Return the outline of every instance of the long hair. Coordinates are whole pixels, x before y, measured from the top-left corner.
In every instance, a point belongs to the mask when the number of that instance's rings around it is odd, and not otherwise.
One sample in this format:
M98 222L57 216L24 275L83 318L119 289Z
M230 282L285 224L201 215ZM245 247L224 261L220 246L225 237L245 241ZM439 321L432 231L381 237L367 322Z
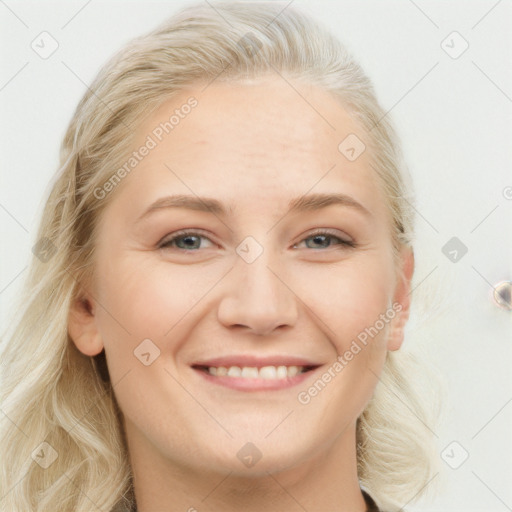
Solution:
M0 451L1 511L68 511L87 512L93 509L112 510L120 504L133 505L132 475L118 407L103 355L88 357L78 351L66 331L71 302L79 296L80 285L93 274L94 241L100 215L115 193L99 199L96 192L126 160L135 127L160 104L195 82L219 80L228 82L275 73L316 85L332 93L366 132L372 168L385 196L392 221L393 248L412 247L414 230L413 199L410 180L394 129L377 100L372 83L341 43L319 24L301 12L280 3L222 2L213 7L199 3L184 9L151 32L128 43L101 70L77 106L61 145L60 164L46 199L29 269L10 334L5 341L2 355L3 375L0 422ZM382 509L397 510L420 493L432 475L433 467L430 401L412 386L419 367L410 353L389 352L375 393L357 422L357 455L359 480Z

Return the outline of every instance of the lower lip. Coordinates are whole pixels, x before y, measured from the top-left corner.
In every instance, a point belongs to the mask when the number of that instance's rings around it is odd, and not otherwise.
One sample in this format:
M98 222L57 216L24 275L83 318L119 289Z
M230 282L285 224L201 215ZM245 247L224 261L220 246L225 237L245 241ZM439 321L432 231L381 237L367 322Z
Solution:
M243 377L214 376L201 369L192 368L209 382L213 383L233 389L241 391L280 390L290 388L302 383L312 375L318 368L313 369L304 373L299 374L293 377L289 377L281 379L241 378Z

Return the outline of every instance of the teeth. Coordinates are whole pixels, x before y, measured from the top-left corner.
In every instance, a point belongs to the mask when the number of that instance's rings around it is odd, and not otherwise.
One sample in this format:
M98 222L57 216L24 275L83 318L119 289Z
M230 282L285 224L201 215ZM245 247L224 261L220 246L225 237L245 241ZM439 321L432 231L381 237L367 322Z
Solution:
M287 370L287 375L288 377L292 377L296 375L300 372L302 372L302 371L299 367L295 366L289 366Z
M241 368L236 366L231 366L233 367L229 367L227 374L228 377L241 377L242 372Z
M244 378L257 378L259 377L259 373L258 368L254 367L244 367L241 371L241 376Z
M265 379L275 379L277 378L277 374L276 367L272 366L267 366L260 368L259 373L260 378Z
M287 370L286 366L281 366L277 367L277 378L279 379L286 378L287 374Z
M208 373L214 376L223 376L256 379L258 378L267 380L274 379L283 379L289 377L293 377L304 372L304 367L300 366L267 366L259 368L255 367L243 367L233 366L226 368L228 367L208 367Z

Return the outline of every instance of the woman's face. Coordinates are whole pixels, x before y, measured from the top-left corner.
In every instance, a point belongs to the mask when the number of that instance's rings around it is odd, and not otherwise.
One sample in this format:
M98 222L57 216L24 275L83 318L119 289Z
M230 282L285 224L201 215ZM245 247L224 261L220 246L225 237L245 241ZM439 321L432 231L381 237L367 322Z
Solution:
M393 262L390 217L370 164L368 150L361 152L366 136L333 97L323 90L296 82L292 86L279 77L252 82L198 84L161 105L137 130L131 170L112 191L107 184L97 196L109 202L100 219L95 254L95 277L87 291L92 310L88 327L70 317L70 333L79 349L90 356L105 348L110 375L123 417L131 449L183 468L221 469L252 475L290 467L337 453L354 442L355 422L373 393L388 350L396 350L401 344L400 328L408 313L408 280L400 280ZM408 278L412 272L412 255L403 253Z

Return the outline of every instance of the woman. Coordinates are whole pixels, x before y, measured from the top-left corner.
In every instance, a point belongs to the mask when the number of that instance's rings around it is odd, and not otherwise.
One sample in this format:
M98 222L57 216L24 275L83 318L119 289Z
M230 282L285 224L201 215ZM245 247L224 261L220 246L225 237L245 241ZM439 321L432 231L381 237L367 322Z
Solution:
M424 490L434 471L428 407L412 390L413 358L399 353L409 312L414 264L412 202L396 136L376 99L370 81L337 40L306 15L280 4L243 4L192 5L149 34L131 42L103 68L75 112L62 145L61 166L45 208L18 324L2 355L6 367L2 397L2 510L137 510L141 512L160 510L290 510L327 511L400 510Z

